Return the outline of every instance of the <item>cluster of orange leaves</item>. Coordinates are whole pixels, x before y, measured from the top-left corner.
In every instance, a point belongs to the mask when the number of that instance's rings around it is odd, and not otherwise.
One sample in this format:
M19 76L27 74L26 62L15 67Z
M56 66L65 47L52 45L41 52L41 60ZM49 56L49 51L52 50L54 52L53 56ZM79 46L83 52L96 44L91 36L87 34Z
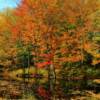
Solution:
M57 51L64 55L67 53L72 55L71 57L67 56L62 57L58 59L58 64L59 62L60 61L65 62L63 61L71 62L75 62L82 61L84 58L82 54L81 56L81 53L83 49L88 52L89 51L88 46L88 45L83 46L81 45L87 44L87 40L85 40L86 33L91 30L92 26L90 18L90 14L94 12L98 6L97 5L95 0L87 0L87 3L86 0L73 0L75 1L69 0L62 0L64 1L56 0L20 0L22 1L18 8L15 11L16 16L18 16L18 21L16 25L14 25L13 30L13 36L17 37L15 38L21 37L24 43L30 43L38 45L39 47L37 51L31 51L35 54L37 52L41 52L38 54L44 53L44 51L50 49L50 55L45 55L47 54L42 55L45 59L47 59L45 62L39 63L35 65L39 68L42 68L48 65L52 64L52 60L54 58ZM57 25L61 23L58 22L67 22L71 24L76 24L80 17L84 23L82 27L82 25L77 25L75 29L69 30L71 29L67 30L65 28L64 32L60 31L59 28L57 30ZM63 34L63 36L58 36L54 34L57 32ZM74 33L74 35L68 35L72 33ZM82 43L82 39L84 39L84 43ZM37 56L41 56L41 55L37 55ZM63 26L62 24L61 28ZM49 47L46 46L49 45ZM78 51L75 50L79 49L78 50ZM50 60L48 60L49 57ZM60 48L59 50L57 49Z

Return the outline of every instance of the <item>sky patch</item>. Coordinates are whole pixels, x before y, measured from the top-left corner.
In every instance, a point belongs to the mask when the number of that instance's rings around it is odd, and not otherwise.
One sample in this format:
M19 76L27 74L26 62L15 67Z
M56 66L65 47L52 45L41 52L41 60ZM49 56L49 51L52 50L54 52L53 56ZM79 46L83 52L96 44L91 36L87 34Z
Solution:
M20 0L0 0L0 11L1 11L7 8L16 8L17 6L20 2Z

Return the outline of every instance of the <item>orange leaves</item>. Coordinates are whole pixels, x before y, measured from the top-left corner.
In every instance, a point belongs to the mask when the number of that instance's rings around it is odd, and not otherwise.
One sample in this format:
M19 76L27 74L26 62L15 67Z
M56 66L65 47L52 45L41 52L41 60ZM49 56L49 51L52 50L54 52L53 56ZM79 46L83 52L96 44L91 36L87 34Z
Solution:
M40 57L48 58L49 59L53 57L53 55L51 54L41 54Z
M93 5L90 4L83 4L86 3L82 0L63 0L65 1L59 0L22 0L22 2L16 10L16 15L18 18L18 22L16 22L15 27L11 30L13 30L13 34L17 39L17 35L19 35L19 37L21 33L21 37L24 43L32 43L33 46L34 44L38 47L33 47L37 50L35 51L30 51L35 55L38 51L38 57L42 58L43 62L35 64L39 68L44 68L49 65L52 64L51 60L56 56L56 52L59 52L59 57L57 56L58 58L58 65L60 60L61 62L65 61L70 62L75 62L82 61L83 59L82 55L81 57L82 50L84 50L90 53L92 53L92 48L91 50L92 45L91 44L93 43L88 43L87 38L87 32L92 28L92 24L89 16L86 15L90 12L89 10L93 8ZM51 54L44 54L45 52ZM96 57L99 57L97 54ZM88 7L87 5L88 5L90 6ZM59 58L60 57L62 57L63 58ZM67 56L70 55L72 56ZM87 0L89 1L91 0Z
M44 62L38 63L36 64L37 68L44 68L53 63L50 61L46 61L48 62Z
M16 41L19 37L20 33L19 27L15 26L13 26L11 30L12 32L12 36L10 37L14 40L12 41Z
M74 56L68 59L72 62L78 62L83 60L83 57L81 55L77 55L75 56Z
M83 60L83 57L80 55L76 55L69 57L65 57L59 58L59 61L66 62L78 62Z
M41 24L43 25L40 25L41 30L44 30L42 31L43 33L43 34L48 32L48 28L45 24Z
M71 17L69 19L68 17L68 22L71 23L75 23L76 21L76 19Z
M15 27L12 28L12 32L15 33L19 33L19 28L15 26Z

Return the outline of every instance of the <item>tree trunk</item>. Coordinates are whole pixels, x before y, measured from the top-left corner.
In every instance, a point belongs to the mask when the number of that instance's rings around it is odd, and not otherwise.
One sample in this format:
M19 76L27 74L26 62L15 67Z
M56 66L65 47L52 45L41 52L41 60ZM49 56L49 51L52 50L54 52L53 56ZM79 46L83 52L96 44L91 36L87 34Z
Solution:
M53 64L52 63L49 67L49 82L50 90L52 97L50 98L54 99L55 97L54 98L55 88L56 80L56 76L55 69Z

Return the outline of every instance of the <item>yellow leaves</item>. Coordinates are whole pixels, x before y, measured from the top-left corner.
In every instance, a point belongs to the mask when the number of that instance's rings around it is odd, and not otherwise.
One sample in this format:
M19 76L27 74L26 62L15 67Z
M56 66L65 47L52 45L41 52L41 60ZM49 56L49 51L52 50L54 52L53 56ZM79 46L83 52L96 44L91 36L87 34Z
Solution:
M100 63L100 54L98 53L99 54L96 53L92 55L94 56L92 57L94 57L92 61L92 65L96 65L96 64Z
M53 6L51 7L56 6L57 0L42 0L42 3L44 3L48 5L49 5L49 8L51 6Z
M100 60L94 59L93 58L92 65L96 65L96 64L100 63Z
M95 54L94 57L96 58L100 58L100 54Z
M0 49L0 57L4 56L6 52L2 49Z
M93 82L99 84L100 84L100 79L94 79Z
M3 63L3 65L7 67L7 66L11 65L12 62L9 60L5 60Z
M84 46L84 50L86 51L93 56L92 65L96 65L96 64L100 63L100 60L97 59L100 59L100 53L98 52L97 52L99 48L98 49L99 46L97 44L93 43L85 43Z

